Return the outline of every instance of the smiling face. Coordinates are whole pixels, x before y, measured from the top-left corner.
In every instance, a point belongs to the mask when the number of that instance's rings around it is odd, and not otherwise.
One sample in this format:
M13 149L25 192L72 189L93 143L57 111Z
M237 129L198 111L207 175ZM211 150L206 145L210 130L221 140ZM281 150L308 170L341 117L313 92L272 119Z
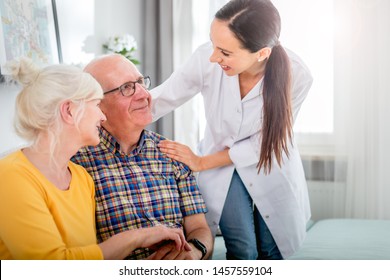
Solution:
M211 25L210 32L210 36L213 46L213 52L210 58L210 62L219 64L225 73L229 76L237 75L247 71L256 71L259 67L258 59L260 58L260 52L252 53L242 47L240 42L228 27L228 22L214 19Z
M82 144L83 146L92 145L96 145L100 142L99 133L99 129L102 122L106 120L105 116L101 111L100 107L101 99L95 99L85 103L84 112L79 124L79 129L81 137Z
M128 134L129 132L140 131L144 129L152 121L151 106L151 96L149 92L139 84L136 84L135 93L131 96L123 96L119 90L105 94L100 107L108 119L102 124L111 134L116 135L120 133ZM109 91L131 81L137 81L142 76L133 63L123 57L114 55L103 58L97 61L93 67L87 70L96 78L101 85L104 92Z

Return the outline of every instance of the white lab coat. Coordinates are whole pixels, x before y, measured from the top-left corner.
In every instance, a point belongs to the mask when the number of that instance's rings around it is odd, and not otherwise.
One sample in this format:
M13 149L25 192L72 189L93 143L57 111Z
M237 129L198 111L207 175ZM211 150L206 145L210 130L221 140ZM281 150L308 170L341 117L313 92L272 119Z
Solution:
M229 155L234 164L232 165L200 172L198 176L198 183L209 211L206 215L207 220L212 232L216 233L224 204L234 169L236 169L273 236L283 257L286 258L295 252L303 242L306 232L306 223L310 217L310 209L306 182L300 156L295 144L289 147L289 159L284 155L284 163L281 168L273 161L271 174L265 175L262 170L259 175L256 166L259 160L260 148L260 135L263 100L261 93L262 80L241 100L239 87L238 76L227 76L218 64L209 62L209 58L212 53L212 43L206 43L198 48L186 63L173 73L170 78L161 85L151 91L154 103L153 108L154 120L158 118L180 106L199 92L203 95L207 124L204 138L199 145L199 154L205 155L220 151L226 147L230 148ZM295 118L312 84L312 78L308 69L300 59L293 53L287 50L293 71L293 88L292 97L293 117Z

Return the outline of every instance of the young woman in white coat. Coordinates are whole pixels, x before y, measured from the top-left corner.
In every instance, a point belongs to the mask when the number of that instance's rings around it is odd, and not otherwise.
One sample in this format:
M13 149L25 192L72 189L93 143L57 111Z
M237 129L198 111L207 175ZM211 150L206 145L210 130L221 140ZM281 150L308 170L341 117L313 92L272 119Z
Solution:
M293 138L293 123L302 104L312 84L312 78L308 69L298 56L282 47L279 41L281 25L279 13L269 0L232 0L217 12L210 28L210 42L200 46L183 66L172 74L170 78L152 91L154 102L154 115L156 119L175 109L200 92L203 95L207 124L204 138L199 145L199 150L196 155L187 146L171 141L162 142L160 149L170 157L185 163L194 171L199 171L198 182L209 210L206 216L210 227L215 235L219 224L227 250L227 259L283 259L293 254L301 245L305 236L306 224L310 216L310 211L307 188L301 159Z

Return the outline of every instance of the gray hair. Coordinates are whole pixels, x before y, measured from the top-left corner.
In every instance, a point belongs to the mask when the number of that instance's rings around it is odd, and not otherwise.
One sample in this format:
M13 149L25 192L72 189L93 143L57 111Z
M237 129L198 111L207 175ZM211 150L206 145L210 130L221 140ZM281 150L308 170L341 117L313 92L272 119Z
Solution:
M40 69L29 58L20 58L22 59L9 62L6 66L8 72L13 80L18 82L22 87L16 99L16 113L14 123L15 130L19 136L33 144L37 142L42 132L46 132L52 135L50 149L52 153L58 141L58 132L62 130L60 111L60 105L65 101L70 101L79 105L76 114L76 125L78 125L80 120L83 115L86 101L103 98L103 93L100 85L91 75L74 66L62 64L53 65Z

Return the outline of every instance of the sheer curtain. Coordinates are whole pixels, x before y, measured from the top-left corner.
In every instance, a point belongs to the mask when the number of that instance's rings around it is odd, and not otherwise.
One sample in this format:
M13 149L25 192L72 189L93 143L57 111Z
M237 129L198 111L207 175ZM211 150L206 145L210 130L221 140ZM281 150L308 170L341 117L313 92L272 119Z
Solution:
M382 0L344 0L334 1L335 9L335 106L336 148L337 152L335 174L335 180L346 180L344 212L346 217L357 218L390 219L390 164L388 160L390 155L390 149L388 144L390 139L390 126L388 122L390 115L390 23L388 15L390 8L390 1ZM346 175L339 167L346 165Z
M193 13L193 1L191 0L184 1L180 0L173 0L173 9L174 17L173 15L174 35L174 68L179 67L191 54L193 50L194 33L196 32L192 15ZM195 98L190 100L174 111L175 118L174 119L174 140L183 143L195 150L199 139L199 98Z
M158 0L147 0L142 1L144 18L143 19L144 46L142 46L144 51L142 59L143 63L142 67L143 73L149 75L152 79L152 85L153 87L158 85L168 78L173 71L173 14L173 0L166 0L162 1ZM157 132L171 139L174 137L174 114L170 113L149 126L148 128Z
M174 26L174 68L180 66L192 53L197 47L209 40L209 32L210 24L216 11L225 4L229 0L173 0L173 8L174 14L173 18ZM174 111L174 139L189 146L195 151L198 143L203 137L205 126L204 110L202 96L198 95Z

